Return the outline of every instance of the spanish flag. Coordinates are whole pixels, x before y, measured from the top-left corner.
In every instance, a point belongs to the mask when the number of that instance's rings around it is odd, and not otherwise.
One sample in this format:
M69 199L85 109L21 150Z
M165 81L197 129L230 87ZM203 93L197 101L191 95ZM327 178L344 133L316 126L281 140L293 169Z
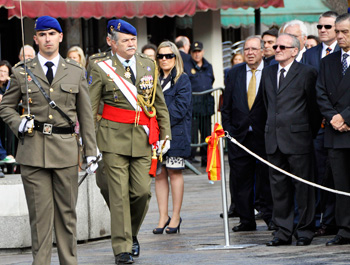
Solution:
M208 179L212 181L216 181L221 179L221 175L220 174L221 170L220 157L220 152L218 144L219 142L219 138L224 137L225 134L223 129L221 125L217 123L214 126L214 130L211 134L211 136L206 137L206 142L208 143L207 156L207 165L206 172L208 172Z

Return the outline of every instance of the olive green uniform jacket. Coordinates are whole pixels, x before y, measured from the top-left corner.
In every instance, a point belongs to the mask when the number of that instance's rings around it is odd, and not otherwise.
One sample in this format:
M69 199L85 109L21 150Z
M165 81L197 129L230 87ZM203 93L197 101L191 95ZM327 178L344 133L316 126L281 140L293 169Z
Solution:
M49 84L37 57L27 62L27 66L38 80L49 97L74 121L78 118L80 125L80 136L82 137L86 156L96 156L96 144L94 126L91 109L85 74L85 69L81 67L73 60L60 58L58 67L55 76L51 85ZM78 145L75 135L69 134L59 134L45 135L38 131L34 130L32 134L26 133L24 139L24 144L19 143L16 157L16 161L21 164L34 167L49 168L61 168L74 166L78 164ZM22 119L16 109L19 103L22 99L24 111L24 115L28 113L26 101L28 101L26 94L25 77L23 61L14 67L9 88L6 92L0 105L0 114L3 120L8 123L12 131L18 136L19 125ZM51 108L41 92L29 76L28 79L28 90L31 114L35 114L35 120L40 122L47 123L60 127L69 127L68 122L61 116L57 110Z
M120 123L107 120L101 119L97 133L97 141L99 149L104 152L116 153L116 154L135 157L151 156L151 146L148 141L148 137L142 125ZM90 94L93 116L96 121L100 100L107 104L121 109L134 110L134 109L114 82L100 67L97 63L111 58L113 67L115 67L115 72L123 78L132 83L131 79L124 78L124 74L126 71L124 67L117 57L105 53L94 61L90 60L89 72L88 76ZM158 80L154 104L157 114L157 119L160 130L160 140L165 139L166 134L171 138L170 122L169 115L162 90ZM142 54L136 53L136 86L139 94L143 94L140 88L140 80L143 76L152 75L153 79L156 78L155 73L155 62Z

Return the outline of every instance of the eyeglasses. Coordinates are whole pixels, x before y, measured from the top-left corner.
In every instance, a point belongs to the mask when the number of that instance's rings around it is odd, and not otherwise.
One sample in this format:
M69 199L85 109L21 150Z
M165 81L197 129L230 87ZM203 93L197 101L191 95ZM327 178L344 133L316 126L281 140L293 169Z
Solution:
M317 25L317 29L319 29L319 30L323 28L323 27L328 30L332 28L334 26L330 25Z
M288 47L284 45L275 45L271 47L275 50L277 50L277 49L279 46L280 50L284 50L288 48L296 48L294 47Z
M175 57L176 57L176 55L172 53L173 54L157 54L157 59L163 59L165 57L167 59L171 59Z

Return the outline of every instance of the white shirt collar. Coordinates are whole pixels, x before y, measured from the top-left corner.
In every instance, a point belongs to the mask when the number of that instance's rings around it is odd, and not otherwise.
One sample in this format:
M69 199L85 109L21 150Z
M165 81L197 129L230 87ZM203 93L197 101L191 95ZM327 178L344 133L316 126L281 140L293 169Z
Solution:
M292 64L293 64L294 60L292 62L287 65L288 66L282 67L279 63L278 68L278 74L279 74L281 69L284 68L285 69L285 73L284 76L286 76Z
M325 44L324 42L322 43L323 47L323 50L325 50L329 47L331 48L331 52L333 52L335 48L336 44L337 46L337 41L335 41L330 45L329 46Z
M264 66L264 62L263 59L259 65L256 70L258 71L262 71ZM246 65L246 69L247 73L249 71L251 71L251 69L248 65L247 63Z
M39 62L42 67L42 68L47 70L47 66L45 66L46 62L49 61L53 63L55 68L57 69L59 62L60 56L59 54L54 58L51 60L49 60L44 57L40 54L40 51L37 55ZM46 72L45 70L44 72Z
M130 66L132 67L135 63L136 65L136 60L134 55L130 60L129 58L129 62L128 64L124 62L128 59L126 59L120 56L116 53L117 54L115 54L121 63L125 66Z

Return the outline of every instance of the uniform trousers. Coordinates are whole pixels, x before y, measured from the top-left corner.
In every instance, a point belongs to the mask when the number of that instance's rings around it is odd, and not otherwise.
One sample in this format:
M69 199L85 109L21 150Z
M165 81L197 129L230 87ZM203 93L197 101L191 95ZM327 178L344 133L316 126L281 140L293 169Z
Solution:
M106 174L103 160L102 159L99 163L98 161L98 167L96 171L96 183L100 190L101 194L109 208L110 206L109 201L108 182L107 176Z
M76 232L76 207L78 192L78 166L57 169L49 168L43 168L21 165L21 174L28 206L30 220L32 243L33 265L51 265L52 233L54 227L56 237L58 254L61 265L77 265Z
M350 148L345 149L329 149L329 157L333 174L334 184L336 190L340 190L346 192L350 192ZM336 224L339 229L338 234L345 238L350 239L350 197L336 194L335 214Z
M137 157L126 156L113 153L103 152L103 160L105 165L105 169L108 179L108 184L111 220L111 238L114 255L117 255L123 252L127 252L131 253L133 240L131 236L137 236L140 228L148 209L151 196L150 188L151 182L151 178L148 173L151 165L151 156Z
M274 169L270 168L270 182L273 201L273 219L272 219L278 228L274 236L286 241L290 240L295 230L295 237L297 238L304 237L309 239L313 239L314 233L315 196L314 188L306 184L300 182ZM284 170L304 179L314 182L312 159L312 153L302 154L284 154L277 148L276 152L268 157L269 162ZM296 227L293 227L294 219L294 197L298 206L299 221Z

